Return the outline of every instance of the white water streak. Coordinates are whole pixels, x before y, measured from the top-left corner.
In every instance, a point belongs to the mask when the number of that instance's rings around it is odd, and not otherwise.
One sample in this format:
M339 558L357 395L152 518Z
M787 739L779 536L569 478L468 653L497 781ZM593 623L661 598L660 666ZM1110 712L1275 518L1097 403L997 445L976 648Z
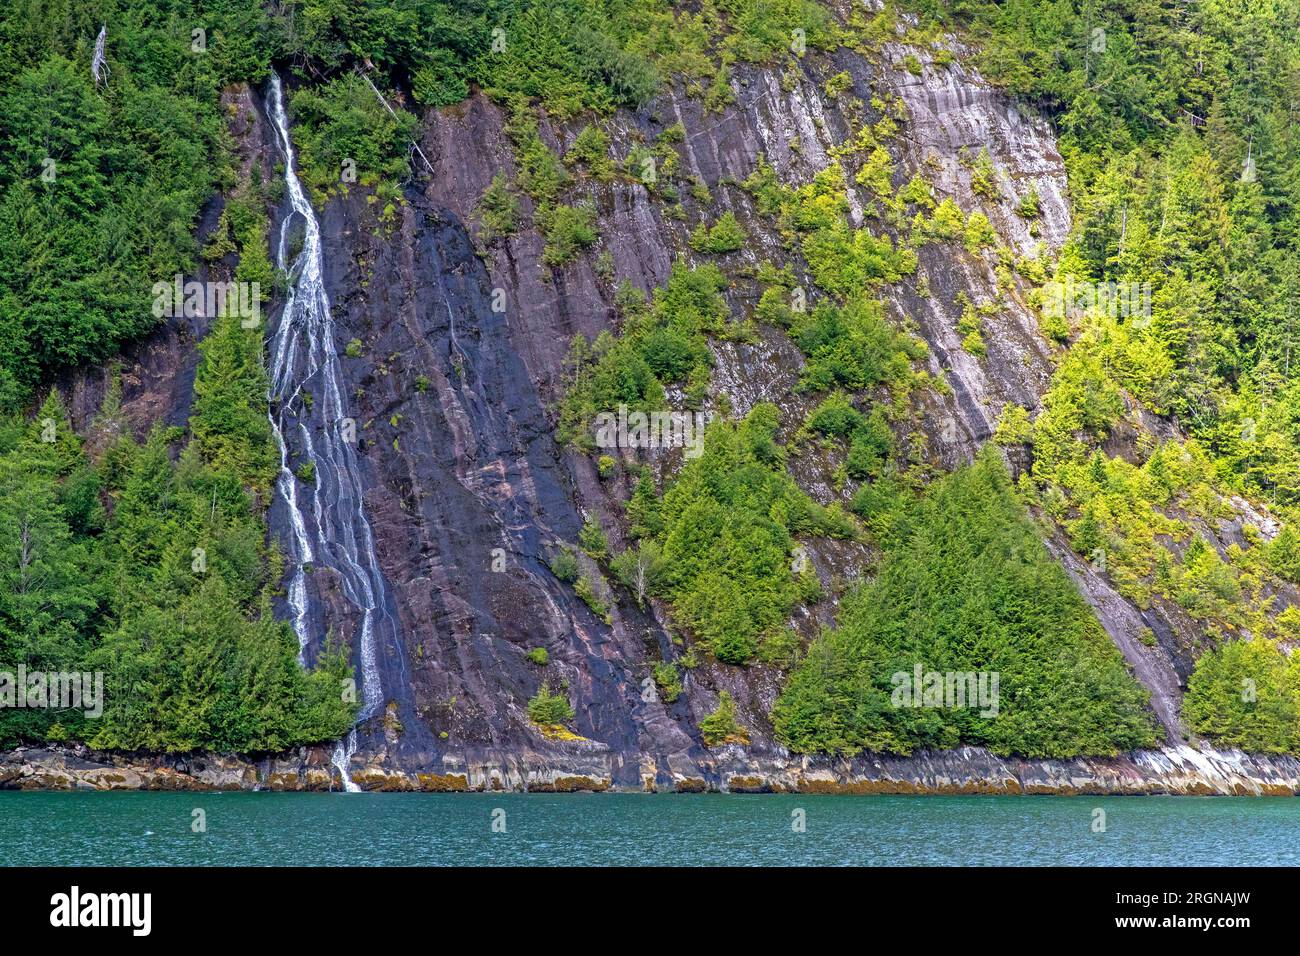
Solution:
M348 768L351 759L357 748L357 734L355 728L346 736L346 748L344 739L338 742L331 758L332 765L339 771L344 789L347 793L361 792L361 788L351 779Z
M284 179L293 214L282 223L275 252L277 267L288 271L290 278L287 300L270 347L270 397L274 411L268 415L280 450L280 471L275 485L289 513L292 572L287 595L302 654L310 641L305 564L336 569L345 598L362 612L357 645L361 662L362 720L375 714L383 701L376 655L376 624L388 620L385 584L374 547L372 530L364 512L361 481L355 449L344 437L344 419L348 418L329 299L325 289L320 225L296 172L280 77L272 73L270 111L284 158ZM304 460L314 463L315 475L309 491L301 492L311 499L308 519L301 501L299 483L291 469L285 432L296 427ZM346 749L341 740L333 758L349 790L357 789L346 774L346 766L357 746L355 729L349 736ZM290 262L290 220L303 224L302 248ZM314 434L309 425L314 418L322 427Z

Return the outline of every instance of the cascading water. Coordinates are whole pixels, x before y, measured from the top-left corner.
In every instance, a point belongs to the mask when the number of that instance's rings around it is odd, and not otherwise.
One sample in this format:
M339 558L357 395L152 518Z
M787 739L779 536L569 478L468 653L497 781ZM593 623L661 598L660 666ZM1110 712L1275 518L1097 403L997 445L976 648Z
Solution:
M287 596L303 659L311 638L306 566L329 567L338 573L344 595L362 614L357 648L360 656L362 706L359 721L375 715L383 699L376 652L378 635L396 642L395 624L389 611L387 586L375 552L372 530L364 512L359 468L353 443L355 427L344 406L341 371L334 338L329 298L325 289L320 225L296 172L280 77L273 71L270 86L270 113L284 157L284 180L292 211L281 225L275 252L277 265L290 275L287 299L270 349L270 422L280 449L280 471L275 486L289 513L291 574ZM314 463L314 480L303 493L291 468L287 434L297 435L303 460ZM355 728L336 748L332 759L348 791L360 790L349 778L347 767L357 745ZM303 228L301 249L290 263L290 225L300 219ZM300 497L309 499L310 520L305 516Z
M338 742L331 758L331 763L339 772L345 792L360 792L360 787L351 780L348 770L350 761L357 748L357 734L354 727L346 737Z

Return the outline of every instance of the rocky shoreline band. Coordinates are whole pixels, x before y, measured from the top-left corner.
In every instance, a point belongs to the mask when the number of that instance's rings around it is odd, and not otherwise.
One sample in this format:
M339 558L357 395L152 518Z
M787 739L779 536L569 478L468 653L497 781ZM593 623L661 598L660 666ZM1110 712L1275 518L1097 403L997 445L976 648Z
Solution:
M638 783L624 771L614 775L603 754L575 752L570 759L524 755L503 760L489 753L448 756L439 768L402 768L375 762L352 768L350 777L362 790L397 792L538 792L621 791L839 794L903 794L1293 796L1300 794L1300 758L1182 746L1128 753L1117 757L1038 760L996 756L979 747L919 752L910 756L873 755L847 759L814 758L778 753L759 755L722 748L712 763L688 771L666 770L643 762ZM320 792L343 790L326 747L312 747L264 758L214 754L152 755L101 753L79 747L28 747L0 753L0 789L35 790L255 791Z

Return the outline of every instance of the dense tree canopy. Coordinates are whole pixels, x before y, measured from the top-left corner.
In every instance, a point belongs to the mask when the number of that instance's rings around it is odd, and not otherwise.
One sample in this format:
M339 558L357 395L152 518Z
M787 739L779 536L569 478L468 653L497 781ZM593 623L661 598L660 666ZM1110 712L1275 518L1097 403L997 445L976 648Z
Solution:
M1049 556L1013 493L1001 459L990 448L973 464L937 482L909 511L907 534L891 542L875 579L843 602L837 627L818 638L793 674L772 714L778 736L793 750L852 754L864 749L908 753L918 747L951 747L961 743L983 744L998 753L1039 757L1108 754L1156 743L1144 693L1127 673L1125 663L1060 565ZM923 673L998 674L996 706L898 706L896 674L912 675L919 664Z
M269 601L279 578L279 561L266 542L261 507L244 482L265 481L265 464L255 466L271 438L264 412L266 382L260 364L247 365L249 355L259 356L260 330L247 330L231 315L204 342L197 382L199 435L172 458L178 433L157 428L142 445L123 434L95 461L88 460L54 392L31 423L8 425L0 438L0 531L6 543L0 562L0 667L104 673L103 717L85 720L79 710L0 709L0 740L77 738L101 747L171 751L202 749L269 751L338 736L349 727L354 711L341 682L351 674L345 657L333 649L310 674L300 669L293 630L273 617ZM98 426L118 432L112 393ZM244 424L226 429L221 443L209 437L230 416Z

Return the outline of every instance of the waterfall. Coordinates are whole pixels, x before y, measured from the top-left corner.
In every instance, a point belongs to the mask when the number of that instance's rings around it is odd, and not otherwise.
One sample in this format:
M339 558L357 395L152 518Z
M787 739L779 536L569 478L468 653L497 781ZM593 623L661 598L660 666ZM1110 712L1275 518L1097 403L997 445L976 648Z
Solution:
M311 637L306 565L337 571L345 598L361 612L360 632L356 644L360 659L362 707L359 721L375 715L383 704L376 648L378 628L396 641L385 580L375 552L372 530L364 512L360 474L354 443L356 426L344 404L343 383L325 279L320 225L296 172L280 77L273 71L270 86L270 112L284 159L284 181L292 211L282 222L274 249L277 267L289 273L288 296L270 347L270 420L280 451L280 468L275 487L288 512L290 575L288 601L303 660ZM290 466L288 434L297 435L303 460L314 463L314 479L309 485L298 480ZM345 770L356 748L356 729L338 745L332 759L350 792L358 789ZM290 260L290 225L302 221L302 249Z
M345 739L338 742L331 758L331 763L339 772L345 792L360 792L361 788L351 780L348 771L349 763L357 748L357 734L354 727Z

